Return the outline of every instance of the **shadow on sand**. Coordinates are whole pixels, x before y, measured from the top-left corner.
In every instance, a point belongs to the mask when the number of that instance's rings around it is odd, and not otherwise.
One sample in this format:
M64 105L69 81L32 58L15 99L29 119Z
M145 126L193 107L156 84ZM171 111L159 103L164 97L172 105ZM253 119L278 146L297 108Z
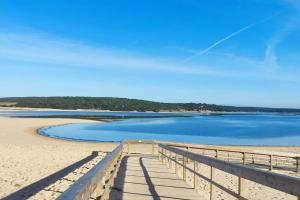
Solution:
M65 168L55 173L35 182L1 199L4 200L24 200L29 198L36 194L42 190L46 187L54 183L65 176L83 165L88 162L92 160L96 157L98 156L98 152L94 151L93 150L92 154Z

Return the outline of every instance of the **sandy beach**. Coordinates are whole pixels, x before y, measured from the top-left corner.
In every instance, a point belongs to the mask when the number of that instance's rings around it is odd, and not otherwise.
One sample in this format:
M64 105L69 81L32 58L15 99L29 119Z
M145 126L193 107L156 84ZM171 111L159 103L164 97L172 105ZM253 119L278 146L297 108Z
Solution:
M71 185L88 171L105 156L107 151L110 151L118 144L114 143L96 143L67 141L45 137L37 134L37 129L42 127L72 123L96 123L93 121L76 119L18 118L0 117L0 199L55 199ZM262 151L274 151L288 153L299 153L299 147L291 147L287 148L281 147L252 147L240 146L232 147L218 146L228 149L238 149ZM260 195L264 194L261 187L257 189L257 184L249 183L250 188L249 193L252 199L263 198ZM293 199L287 195L268 189L268 199ZM219 175L223 181L228 182L228 188L236 184L230 175L226 174ZM205 185L205 188L198 188L199 191L208 189ZM292 171L290 175L295 175ZM200 170L204 172L207 169Z
M111 151L116 144L108 143L90 143L66 141L48 138L37 134L36 130L41 127L71 123L95 123L95 121L82 120L76 119L32 119L0 117L0 198L13 199L25 199L29 197L32 199L54 199L70 185L87 171L104 156L106 151ZM98 155L92 153L95 151L98 152ZM39 180L38 184L34 185Z

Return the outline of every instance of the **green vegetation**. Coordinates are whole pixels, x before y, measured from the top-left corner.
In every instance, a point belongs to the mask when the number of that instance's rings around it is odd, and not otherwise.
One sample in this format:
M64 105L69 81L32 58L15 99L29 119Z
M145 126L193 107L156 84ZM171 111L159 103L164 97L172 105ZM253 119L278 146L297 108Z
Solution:
M300 109L271 108L251 107L244 107L224 106L211 104L199 103L165 103L142 100L134 99L121 98L105 97L12 97L8 98L0 98L0 103L6 103L2 106L14 106L19 107L42 108L67 109L96 109L100 110L121 111L152 111L156 112L161 111L213 111L236 112L300 112Z

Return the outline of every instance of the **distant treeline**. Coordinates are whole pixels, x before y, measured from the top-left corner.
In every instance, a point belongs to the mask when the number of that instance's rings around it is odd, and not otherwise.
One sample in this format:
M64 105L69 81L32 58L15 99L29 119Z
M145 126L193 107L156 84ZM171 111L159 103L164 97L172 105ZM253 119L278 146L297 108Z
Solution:
M66 109L96 109L100 110L121 111L152 111L156 112L163 111L212 111L235 112L300 112L300 109L273 108L253 107L245 107L225 106L212 104L200 103L165 103L142 100L134 99L123 98L103 97L12 97L8 98L0 98L0 106L11 106L20 107L41 108Z

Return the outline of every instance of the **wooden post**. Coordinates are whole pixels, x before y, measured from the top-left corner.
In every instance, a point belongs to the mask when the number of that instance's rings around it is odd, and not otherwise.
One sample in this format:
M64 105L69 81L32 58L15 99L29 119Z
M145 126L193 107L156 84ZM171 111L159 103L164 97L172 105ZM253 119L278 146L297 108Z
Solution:
M214 186L212 182L213 182L215 169L213 167L209 167L211 168L210 173L210 200L214 200L215 199L215 195Z
M256 163L255 162L254 158L254 154L252 152L252 164Z
M197 190L199 180L198 175L195 177L195 190ZM196 161L195 168L195 170L198 174L199 168L198 161L197 163Z
M186 180L186 159L183 155L183 180Z
M190 149L188 145L186 148L187 151L190 151ZM187 163L189 163L189 159L187 157Z
M167 163L168 161L167 165L168 163L168 168L171 168L171 162L170 155L171 157L171 152L169 150L168 154L168 158Z
M160 147L158 147L158 156L159 162L161 160Z
M152 157L154 154L154 141L152 144Z
M274 156L270 155L269 156L270 162L270 166L269 170L272 171L273 169L273 158L272 157Z
M242 161L243 159L243 164L245 164L246 160L246 154L247 153L243 152L243 156Z
M169 160L169 168L172 169L172 159L171 161L172 157L172 152L170 151L168 156L170 157Z
M299 173L300 171L300 157L297 157L296 160L296 172ZM300 197L299 198L300 200Z
M129 142L127 142L127 154L129 154L130 153Z
M175 162L176 160L175 165L175 174L178 175L178 166L177 161L178 163L178 157L176 153L175 156Z
M193 188L196 189L196 162L194 159L194 171L193 176L194 174L194 178L193 181L194 179L193 184Z
M161 161L163 164L163 157L164 159L163 154L164 150L165 149L161 148Z
M229 151L227 154L227 160L230 161Z
M166 155L166 149L164 149L163 159L164 158L163 160L165 161L163 162L165 165L166 161L166 158L167 160Z
M219 159L218 158L218 150L216 148L215 153L215 158Z
M169 151L165 150L164 151L165 159L165 163L168 168L168 161L167 152Z
M240 177L238 177L239 181L238 179L239 183L238 184L238 189L239 199L243 199L244 193L244 179Z

